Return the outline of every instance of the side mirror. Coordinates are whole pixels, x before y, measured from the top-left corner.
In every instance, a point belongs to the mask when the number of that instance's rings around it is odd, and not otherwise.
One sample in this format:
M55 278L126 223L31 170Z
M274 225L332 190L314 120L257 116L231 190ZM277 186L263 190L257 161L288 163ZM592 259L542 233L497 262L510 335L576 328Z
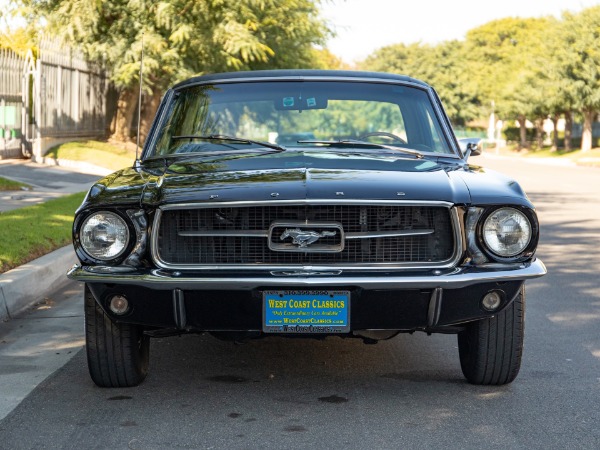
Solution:
M471 156L476 156L481 155L482 151L481 146L482 139L478 138L463 138L458 140L460 148L462 152L465 159L467 159Z

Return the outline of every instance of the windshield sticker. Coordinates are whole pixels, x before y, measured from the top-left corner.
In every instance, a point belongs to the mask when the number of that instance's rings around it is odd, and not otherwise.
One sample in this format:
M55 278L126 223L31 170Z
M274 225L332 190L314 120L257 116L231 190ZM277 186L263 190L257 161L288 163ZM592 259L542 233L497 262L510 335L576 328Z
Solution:
M295 103L295 101L294 97L284 97L283 100L283 106L286 107L293 107Z

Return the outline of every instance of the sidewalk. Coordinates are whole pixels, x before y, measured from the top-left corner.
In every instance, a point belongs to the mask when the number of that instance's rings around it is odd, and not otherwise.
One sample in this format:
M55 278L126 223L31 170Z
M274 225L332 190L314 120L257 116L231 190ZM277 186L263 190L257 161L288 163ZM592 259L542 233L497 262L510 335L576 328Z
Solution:
M515 152L502 150L498 152L494 149L487 149L481 155L487 157L490 159L502 159L519 161L526 163L550 166L554 166L573 167L577 166L582 167L600 167L600 157L596 156L573 158L564 156L562 157L546 157L534 156L535 152L530 156L526 153L520 154Z
M6 191L0 191L0 212L12 210L42 202L65 195L78 192L87 191L92 184L104 174L96 174L84 173L75 167L60 167L34 163L24 159L16 159L12 160L0 160L0 177L24 183L31 186L32 190Z
M66 272L77 261L72 246L68 245L42 257L0 275L0 321L12 319L45 298L49 292L55 291L67 283ZM50 199L73 193L87 191L104 173L96 174L82 173L77 166L69 168L43 165L20 159L8 160L0 160L0 176L9 179L30 185L32 190L10 191L0 191L0 212L12 210L40 203Z
M67 282L60 291L48 292L40 299L44 301L30 312L22 314L10 322L0 323L0 394L0 422L29 395L33 389L70 360L84 345L83 304L83 289L79 284L65 279ZM5 448L1 441L0 448Z

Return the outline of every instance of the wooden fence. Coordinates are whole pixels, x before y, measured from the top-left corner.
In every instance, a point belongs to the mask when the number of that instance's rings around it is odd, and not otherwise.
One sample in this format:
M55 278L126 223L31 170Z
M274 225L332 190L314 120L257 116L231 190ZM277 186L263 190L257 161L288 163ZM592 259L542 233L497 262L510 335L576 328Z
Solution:
M49 39L43 39L40 44L40 56L38 60L40 108L38 108L39 117L37 121L42 137L75 137L99 135L104 135L106 128L106 104L107 80L105 74L100 65L86 62L81 53L70 48L66 48Z

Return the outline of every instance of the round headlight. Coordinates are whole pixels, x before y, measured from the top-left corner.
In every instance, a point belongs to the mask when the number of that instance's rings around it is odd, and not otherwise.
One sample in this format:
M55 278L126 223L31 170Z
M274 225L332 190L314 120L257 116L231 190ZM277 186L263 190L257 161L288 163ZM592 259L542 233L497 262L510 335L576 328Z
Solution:
M99 212L93 214L86 219L81 227L80 236L80 242L85 252L93 258L104 261L113 259L121 255L125 250L129 241L129 231L127 225L123 219L116 214L109 212Z
M532 235L532 227L528 218L519 210L512 208L500 208L491 213L486 219L483 226L483 239L488 249L498 256L507 258L517 256L526 249L530 242Z

